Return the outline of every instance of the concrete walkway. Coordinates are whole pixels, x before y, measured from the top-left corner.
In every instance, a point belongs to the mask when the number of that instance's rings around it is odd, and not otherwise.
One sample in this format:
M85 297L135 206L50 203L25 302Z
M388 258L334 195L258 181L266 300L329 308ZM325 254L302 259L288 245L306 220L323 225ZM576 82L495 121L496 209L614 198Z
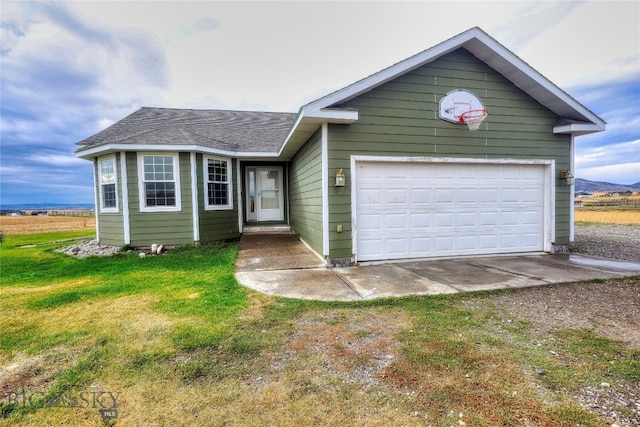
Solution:
M236 265L236 278L243 285L266 294L295 298L331 301L353 301L427 294L431 295L508 288L515 288L594 279L605 279L636 275L640 274L640 263L615 261L579 255L547 255L543 254L414 261L344 268L326 268L325 263L298 240L296 235L288 233L276 234L244 234L241 240L241 248Z

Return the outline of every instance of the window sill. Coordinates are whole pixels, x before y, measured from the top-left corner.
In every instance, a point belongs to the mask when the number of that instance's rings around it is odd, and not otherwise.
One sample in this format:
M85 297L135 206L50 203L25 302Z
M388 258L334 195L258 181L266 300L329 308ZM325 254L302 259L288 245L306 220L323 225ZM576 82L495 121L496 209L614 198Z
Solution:
M168 212L179 212L181 211L181 207L177 206L179 207L141 207L139 210L144 213L149 213Z
M233 210L233 205L215 206L208 206L206 204L204 209L207 211L212 211L229 210Z

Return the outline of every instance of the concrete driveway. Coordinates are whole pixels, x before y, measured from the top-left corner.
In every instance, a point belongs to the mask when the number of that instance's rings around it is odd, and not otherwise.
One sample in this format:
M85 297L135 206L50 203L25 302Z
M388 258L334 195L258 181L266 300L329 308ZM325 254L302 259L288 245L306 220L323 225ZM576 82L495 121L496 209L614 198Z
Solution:
M331 301L353 301L427 294L432 295L509 288L515 288L594 279L607 279L640 274L640 263L615 261L579 255L547 255L543 254L414 261L343 268L326 268L325 263L299 241L294 234L244 234L241 240L241 248L236 265L236 278L242 285L266 294L295 298Z

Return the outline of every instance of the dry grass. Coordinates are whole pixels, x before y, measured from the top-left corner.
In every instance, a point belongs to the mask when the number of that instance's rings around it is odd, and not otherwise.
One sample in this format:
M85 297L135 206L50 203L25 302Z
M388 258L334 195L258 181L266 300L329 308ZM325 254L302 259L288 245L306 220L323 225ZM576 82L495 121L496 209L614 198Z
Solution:
M15 272L15 280L0 289L0 331L12 329L27 341L0 354L0 399L7 390L43 391L66 382L81 390L119 393L117 425L229 425L303 425L352 426L394 425L447 427L452 425L485 426L537 425L542 426L605 426L603 419L580 408L573 399L575 384L583 385L588 358L578 355L566 366L549 352L571 338L532 334L527 319L498 317L494 305L473 306L453 297L418 297L364 304L323 304L279 299L252 292L233 297L237 285L213 280L226 270L207 269L215 263L213 251L176 252L177 262L170 256L144 260L122 257L101 263L73 260L62 275L42 266L67 260L37 247L13 250L22 257L29 253L35 260L19 269L39 268L52 279L30 281ZM100 425L100 416L95 408L46 408L0 420L0 425ZM615 346L615 352L603 352L596 373L608 373L632 357ZM230 332L219 339L200 342L201 333L228 322ZM231 303L245 308L220 317L215 314ZM537 377L534 368L542 366L549 374ZM540 319L554 314L545 304ZM206 294L218 285L221 292L213 297ZM148 282L159 286L135 290ZM92 286L101 291L98 295L88 292ZM549 295L551 302L561 299L555 295ZM189 347L182 344L189 339L194 343ZM62 298L77 293L78 299ZM518 304L525 299L513 294ZM604 380L596 375L593 385ZM99 279L111 286L100 287ZM233 256L225 262L233 267ZM211 312L199 317L199 310Z
M91 217L55 216L20 216L16 217L0 216L0 230L6 234L28 234L57 231L69 231L88 230L95 229L95 218Z
M575 209L575 221L580 222L608 224L640 225L640 211L636 210L587 210Z
M401 343L395 339L395 334L412 322L403 310L332 310L307 313L296 319L283 343L248 360L250 366L242 367L230 360L216 378L206 376L189 380L187 385L173 372L165 372L165 376L156 375L129 385L116 378L110 387L127 391L122 401L120 421L124 425L220 425L237 426L260 425L317 425L338 426L369 425L422 425L425 417L410 410L412 398L381 383L384 368L400 357ZM260 309L275 301L272 297L253 295L256 299L241 317L246 318L259 317ZM267 340L272 339L273 330L263 332ZM196 357L175 363L197 363Z

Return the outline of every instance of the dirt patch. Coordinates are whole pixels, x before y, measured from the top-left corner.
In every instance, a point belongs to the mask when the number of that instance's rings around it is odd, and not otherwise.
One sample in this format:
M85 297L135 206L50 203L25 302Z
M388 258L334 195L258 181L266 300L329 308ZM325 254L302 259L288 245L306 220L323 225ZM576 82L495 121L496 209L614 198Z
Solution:
M41 380L41 372L39 368L42 364L43 355L29 357L25 355L20 355L10 363L3 367L2 371L0 371L0 396L6 396L10 393L17 393L21 390Z
M70 347L60 346L42 354L33 356L22 353L15 354L10 361L3 361L0 371L0 399L8 398L11 393L20 393L25 390L30 393L38 392L43 393L54 382L60 373L64 371L66 366L73 365L81 354L82 348L78 347Z
M379 385L379 377L383 371L397 356L401 343L394 338L400 330L412 324L407 314L398 310L389 311L353 310L331 310L306 314L295 321L295 330L285 345L280 359L271 364L276 370L300 363L303 360L315 360L321 362L315 366L322 370L322 374L340 378L342 382L370 385Z

